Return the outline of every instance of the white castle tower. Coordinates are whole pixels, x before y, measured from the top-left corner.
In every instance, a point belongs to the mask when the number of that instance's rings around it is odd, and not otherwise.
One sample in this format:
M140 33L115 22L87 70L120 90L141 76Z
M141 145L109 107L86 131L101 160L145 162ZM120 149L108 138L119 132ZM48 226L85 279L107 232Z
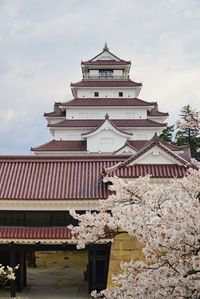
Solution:
M109 51L106 43L102 52L90 60L81 62L83 79L79 82L71 83L71 88L73 99L66 102L61 102L55 103L53 112L43 114L48 123L48 127L54 139L40 146L30 149L35 155L68 155L115 154L119 155L126 154L134 154L152 138L157 133L158 137L166 125L165 121L169 113L159 112L157 102L149 102L139 99L139 94L142 87L142 83L138 83L130 79L129 75L131 62L119 58Z

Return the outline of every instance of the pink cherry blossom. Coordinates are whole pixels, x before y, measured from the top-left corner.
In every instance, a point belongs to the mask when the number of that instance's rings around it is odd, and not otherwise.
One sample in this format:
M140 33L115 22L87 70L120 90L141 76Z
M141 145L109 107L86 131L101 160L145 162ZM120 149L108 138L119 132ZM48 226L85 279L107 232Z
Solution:
M78 233L77 241L78 243L78 248L84 248L86 244L100 240L109 240L122 232L126 232L144 245L143 251L146 261L132 261L121 264L122 273L112 278L116 286L111 289L106 289L99 294L95 291L91 293L94 298L104 298L109 299L117 298L121 299L144 298L152 299L167 298L200 298L200 183L200 163L193 160L193 166L188 171L186 176L182 180L174 178L167 184L152 184L150 176L142 177L135 180L130 180L120 179L116 177L107 177L112 183L110 189L114 192L108 199L99 202L99 212L93 212L88 211L83 215L79 215L75 211L71 211L71 215L79 221L79 226L75 227L70 227L73 233ZM193 115L189 115L188 118L190 125L199 128L199 120L195 119Z

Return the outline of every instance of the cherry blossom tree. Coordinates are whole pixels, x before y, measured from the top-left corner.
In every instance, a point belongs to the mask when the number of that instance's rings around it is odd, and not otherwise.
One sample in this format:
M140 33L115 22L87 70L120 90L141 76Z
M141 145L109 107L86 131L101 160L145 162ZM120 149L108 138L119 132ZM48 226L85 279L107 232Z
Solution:
M16 276L15 277L15 272L19 267L19 265L17 265L17 266L13 268L9 266L3 266L1 263L0 265L0 285L4 285L10 280L15 280Z
M152 184L150 176L142 177L135 180L126 180L115 177L108 177L112 184L110 188L113 193L108 199L100 202L100 207L99 212L93 212L87 211L86 214L80 215L71 210L71 215L79 221L79 226L75 227L70 227L73 233L78 233L78 248L84 248L85 245L91 242L95 242L100 239L105 239L123 232L127 232L131 236L135 238L144 245L143 251L146 261L131 261L127 263L121 262L121 273L113 277L115 285L112 289L103 290L99 295L96 291L92 292L93 297L110 299L117 298L121 299L144 298L152 299L155 298L200 298L200 195L200 163L193 160L193 165L188 171L187 175L182 179L172 179L169 184ZM200 127L198 118L196 120L192 114L187 117L191 126ZM184 122L178 124L184 126Z
M178 127L183 128L187 128L185 127L191 128L195 128L199 130L200 132L200 121L196 113L194 112L190 112L186 117L186 121L177 121L176 123Z

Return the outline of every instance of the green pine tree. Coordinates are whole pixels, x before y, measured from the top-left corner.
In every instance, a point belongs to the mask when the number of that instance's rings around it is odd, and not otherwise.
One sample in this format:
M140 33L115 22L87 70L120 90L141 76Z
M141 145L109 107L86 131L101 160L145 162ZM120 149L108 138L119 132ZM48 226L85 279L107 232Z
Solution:
M200 146L200 140L199 131L195 128L189 128L185 127L187 128L179 128L179 129L176 134L175 139L175 144L181 146L188 145L190 146L191 154L192 157L198 160L200 160L200 154L197 150ZM187 115L192 112L193 113L195 113L196 117L200 116L198 115L200 114L190 107L190 105L186 105L181 109L181 113L180 115L183 120L187 123Z
M159 137L161 139L167 142L172 143L173 143L173 135L175 128L174 130L174 125L170 125L172 126L168 126L164 129Z

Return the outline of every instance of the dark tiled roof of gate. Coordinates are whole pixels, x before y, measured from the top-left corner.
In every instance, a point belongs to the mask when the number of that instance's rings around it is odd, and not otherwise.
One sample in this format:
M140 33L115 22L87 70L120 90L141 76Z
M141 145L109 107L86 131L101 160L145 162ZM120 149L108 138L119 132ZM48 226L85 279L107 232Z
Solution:
M165 165L154 165L156 164L149 165L145 165L139 164L141 165L137 165L126 167L122 167L115 170L111 173L114 175L125 178L131 177L136 178L147 175L147 174L151 175L151 178L171 178L176 177L180 178L184 176L185 176L187 170L186 167L173 164Z
M33 227L13 226L0 226L0 239L47 239L51 240L60 239L66 240L68 239L72 239L72 235L70 230L66 227Z
M120 162L123 162L127 157L112 156L74 157L71 156L67 158L63 157L48 157L26 156L0 156L0 199L17 200L44 200L91 199L104 199L108 197L109 191L106 184L101 181L101 174L105 168L109 168ZM187 167L176 165L135 165L128 167L122 167L116 170L115 175L122 177L130 177L135 178L148 173L152 175L152 178L162 178L183 177L186 173Z

